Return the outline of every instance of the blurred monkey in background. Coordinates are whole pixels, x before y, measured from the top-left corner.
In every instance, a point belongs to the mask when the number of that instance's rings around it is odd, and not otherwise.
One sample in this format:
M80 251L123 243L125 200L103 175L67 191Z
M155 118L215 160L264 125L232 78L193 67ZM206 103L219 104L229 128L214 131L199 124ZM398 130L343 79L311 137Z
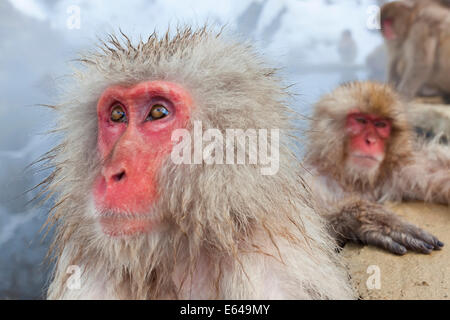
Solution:
M380 15L381 21L381 31L388 49L389 60L388 69L388 81L404 96L409 99L419 94L429 95L438 94L447 96L450 92L450 63L448 58L450 54L450 18L449 1L437 0L423 0L419 1L396 1L388 3L382 6Z
M416 143L412 137L412 131L409 127L403 105L396 93L388 86L371 82L354 82L339 87L331 93L322 97L315 107L309 136L305 163L311 173L307 181L320 202L324 204L324 216L328 219L331 233L341 242L354 241L378 246L396 254L404 254L409 250L424 253L428 253L443 246L442 242L432 235L402 220L382 204L386 201L419 200L439 203L447 206L450 202L450 149L434 143Z
M341 35L341 37L338 46L338 51L342 62L346 64L352 64L355 62L357 55L357 46L353 38L352 34L350 30L344 30Z

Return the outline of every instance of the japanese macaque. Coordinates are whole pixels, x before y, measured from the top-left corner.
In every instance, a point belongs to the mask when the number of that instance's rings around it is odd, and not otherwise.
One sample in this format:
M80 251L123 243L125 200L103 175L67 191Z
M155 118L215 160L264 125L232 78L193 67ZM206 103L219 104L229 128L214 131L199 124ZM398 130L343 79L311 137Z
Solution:
M341 37L338 44L338 52L340 56L342 62L346 64L352 64L355 62L357 55L357 46L353 38L352 34L350 30L344 30L341 35Z
M366 58L365 63L367 68L369 72L368 77L369 80L382 82L385 81L386 77L387 47L383 44L381 44L372 51Z
M96 51L83 56L73 84L67 88L65 98L56 108L64 141L45 156L56 168L44 184L56 200L49 223L56 223L56 234L51 255L56 258L56 267L48 292L49 299L291 299L342 299L355 298L346 272L337 258L335 242L328 234L324 220L313 208L314 204L299 171L299 163L292 150L292 114L286 106L287 93L271 68L267 67L250 46L204 29L193 31L187 28L159 38L156 34L134 45L125 35L120 38L113 36ZM270 137L260 136L261 150L269 150L272 157L278 157L278 170L272 174L261 174L267 163L222 164L218 156L224 151L219 138L226 130L239 128L271 131ZM194 151L182 148L183 156L195 157L195 144L207 142L211 163L203 161L199 164L175 163L172 152L183 142L186 132L194 138ZM213 135L203 141L194 130L198 122ZM244 145L245 159L252 155Z
M434 143L424 144L415 144L405 114L403 105L396 94L389 86L370 82L356 82L343 85L331 93L326 95L316 104L309 134L306 158L306 165L311 173L307 181L318 198L324 205L324 216L329 220L331 233L341 242L354 241L378 246L397 254L404 254L410 249L424 254L440 248L444 245L437 238L413 225L403 221L382 204L386 201L416 200L427 201L448 205L450 201L450 149Z
M388 81L403 95L409 99L419 94L426 95L434 95L439 94L447 96L450 92L450 63L448 59L450 52L450 13L448 1L426 0L419 1L396 1L385 4L381 9L381 30L387 46L389 55L388 72Z

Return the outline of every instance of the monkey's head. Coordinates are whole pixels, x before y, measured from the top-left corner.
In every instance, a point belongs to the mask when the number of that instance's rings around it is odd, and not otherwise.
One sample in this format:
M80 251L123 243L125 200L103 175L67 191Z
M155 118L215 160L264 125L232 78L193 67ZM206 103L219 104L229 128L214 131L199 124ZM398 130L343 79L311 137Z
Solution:
M399 1L395 1L384 4L381 9L380 14L381 31L384 38L390 43L400 43L406 38L408 30L410 25L410 21L414 7L413 3Z
M299 177L292 173L296 167L286 132L291 130L290 113L284 102L287 95L273 69L267 67L248 45L238 43L221 34L216 35L204 29L195 32L187 29L179 31L172 37L168 34L161 38L154 34L135 45L125 36L120 40L114 36L100 46L100 50L83 55L73 81L67 88L61 104L57 108L60 130L63 134L62 144L49 153L48 157L56 168L47 181L47 190L58 195L52 219L58 224L56 245L60 250L67 249L70 244L86 244L81 247L71 245L73 255L102 257L150 270L166 258L175 259L179 253L184 253L193 259L202 246L227 253L235 252L239 240L248 236L256 223L263 223L300 210L291 206L301 204L296 200L279 204L289 188L298 195L291 195L292 199L304 198L305 191L298 187ZM272 129L280 129L279 154L279 170L273 175L262 175L261 168L267 167L267 163L248 164L250 149L245 147L245 164L235 164L237 145L232 145L235 163L211 164L195 162L196 144L203 144L202 133L209 129L224 135L221 141L218 136L213 142L226 142L227 129L263 129L268 132L267 147L270 153L272 141L270 134ZM179 129L190 134L188 154L193 163L181 164L173 162L172 153L180 142L180 135L173 136ZM203 131L198 138L195 131L195 123L201 123ZM220 150L214 148L217 157Z
M389 175L411 152L410 135L402 104L394 91L388 86L371 82L355 82L340 86L333 92L324 96L315 106L312 129L309 146L310 157L324 170L331 172L347 181L373 184L385 174Z

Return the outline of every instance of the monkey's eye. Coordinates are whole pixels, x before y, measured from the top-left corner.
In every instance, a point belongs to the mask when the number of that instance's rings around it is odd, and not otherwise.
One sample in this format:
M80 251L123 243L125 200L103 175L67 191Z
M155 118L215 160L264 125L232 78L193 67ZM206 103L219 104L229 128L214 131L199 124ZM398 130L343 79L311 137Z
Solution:
M125 112L122 107L123 106L117 105L116 105L112 108L110 116L111 121L116 122L125 122L126 120L126 116Z
M375 121L375 127L380 128L384 128L388 125L386 123L381 121L377 121L376 123Z
M354 119L359 123L363 124L367 124L367 120L366 119L361 117L358 117Z
M152 106L148 116L147 119L148 120L156 120L161 119L165 117L169 114L169 111L163 105L159 104L156 104Z

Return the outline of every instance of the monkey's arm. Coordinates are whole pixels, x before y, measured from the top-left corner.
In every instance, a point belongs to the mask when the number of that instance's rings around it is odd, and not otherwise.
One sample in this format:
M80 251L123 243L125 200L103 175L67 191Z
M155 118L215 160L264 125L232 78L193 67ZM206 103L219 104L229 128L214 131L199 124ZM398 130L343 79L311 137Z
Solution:
M392 87L397 88L399 84L400 80L397 70L398 57L392 57L394 58L390 58L388 64L388 68L387 83L389 83Z
M403 255L409 250L427 254L434 249L439 249L444 245L437 238L415 226L404 221L394 214L386 209L383 205L355 198L350 198L340 203L331 211L326 215L331 233L341 242L351 241L374 245L385 249L396 254Z
M416 22L409 32L409 38L405 41L404 50L406 66L397 90L407 98L413 98L424 83L425 84L433 69L438 38L432 34L433 31L430 25L424 22L422 23Z
M403 166L398 178L395 178L390 188L399 190L403 193L401 198L408 200L417 200L438 203L446 205L450 205L450 148L432 142L421 143L416 152L416 155L411 163Z

